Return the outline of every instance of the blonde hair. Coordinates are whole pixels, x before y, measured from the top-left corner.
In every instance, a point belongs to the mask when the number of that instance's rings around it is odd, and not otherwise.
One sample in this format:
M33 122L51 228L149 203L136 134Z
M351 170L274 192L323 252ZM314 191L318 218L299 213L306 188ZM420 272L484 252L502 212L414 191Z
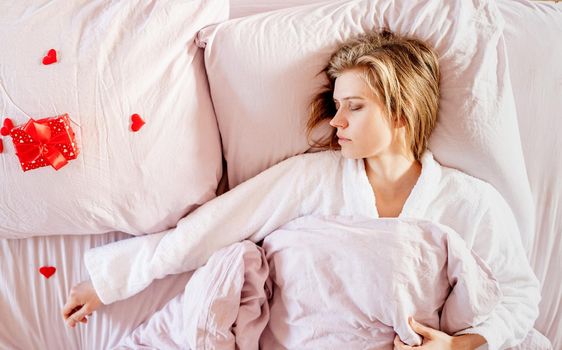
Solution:
M429 138L436 124L438 111L440 74L437 56L427 44L417 38L396 35L384 28L381 32L366 33L353 37L342 43L332 55L328 63L318 74L326 74L328 82L313 98L309 106L306 131L310 146L322 149L339 149L335 128L328 138L310 144L311 135L314 128L327 119L332 119L336 112L333 95L336 78L350 69L359 68L363 71L363 78L374 94L385 105L386 115L392 125L404 124L406 133L406 145L412 152L416 160L420 160L428 144Z

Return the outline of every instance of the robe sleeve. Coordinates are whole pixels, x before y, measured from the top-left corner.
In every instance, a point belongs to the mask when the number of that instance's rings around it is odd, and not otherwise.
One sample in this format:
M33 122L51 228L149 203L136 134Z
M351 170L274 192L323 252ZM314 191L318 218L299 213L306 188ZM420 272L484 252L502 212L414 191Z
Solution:
M256 242L282 225L298 216L302 209L303 197L314 195L314 177L307 173L319 168L319 164L309 164L305 154L293 157L275 165L218 197L212 199L178 221L177 227L157 233L131 238L94 248L85 252L84 261L92 283L101 301L107 304L130 297L143 290L155 280L169 275L193 270L203 265L214 252L230 244L249 238Z
M482 335L488 343L482 346L477 350L485 349L494 350L504 349L521 343L532 328L539 314L540 284L530 265L522 245L516 219L507 203L495 188L490 185L485 192L482 203L486 203L486 207L476 227L472 250L489 265L500 286L503 295L500 302L494 309L488 319L475 327L466 329L454 334L457 335L470 333Z

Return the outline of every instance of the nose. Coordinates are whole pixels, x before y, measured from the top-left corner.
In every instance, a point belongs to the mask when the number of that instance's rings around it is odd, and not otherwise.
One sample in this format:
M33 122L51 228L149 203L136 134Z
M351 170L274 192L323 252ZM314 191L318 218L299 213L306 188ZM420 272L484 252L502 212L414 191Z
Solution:
M331 119L329 123L332 127L337 128L341 127L342 128L346 128L348 125L347 119L343 116L343 113L341 113L341 109L339 109L332 119Z

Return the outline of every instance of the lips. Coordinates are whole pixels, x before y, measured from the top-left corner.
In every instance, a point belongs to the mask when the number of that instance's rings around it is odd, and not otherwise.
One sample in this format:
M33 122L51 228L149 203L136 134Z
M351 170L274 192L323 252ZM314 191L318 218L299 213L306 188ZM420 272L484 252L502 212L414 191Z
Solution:
M350 139L343 137L339 135L335 135L338 137L338 141L351 141Z

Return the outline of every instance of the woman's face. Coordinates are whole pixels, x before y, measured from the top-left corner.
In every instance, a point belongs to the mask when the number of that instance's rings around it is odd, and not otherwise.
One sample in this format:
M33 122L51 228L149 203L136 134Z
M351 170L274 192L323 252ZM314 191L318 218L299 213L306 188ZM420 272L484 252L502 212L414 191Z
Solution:
M381 155L395 148L397 142L393 136L393 129L386 117L384 105L373 93L361 76L361 70L354 69L346 71L336 79L333 96L337 111L336 115L330 120L330 125L337 129L342 156L353 159L366 158Z

